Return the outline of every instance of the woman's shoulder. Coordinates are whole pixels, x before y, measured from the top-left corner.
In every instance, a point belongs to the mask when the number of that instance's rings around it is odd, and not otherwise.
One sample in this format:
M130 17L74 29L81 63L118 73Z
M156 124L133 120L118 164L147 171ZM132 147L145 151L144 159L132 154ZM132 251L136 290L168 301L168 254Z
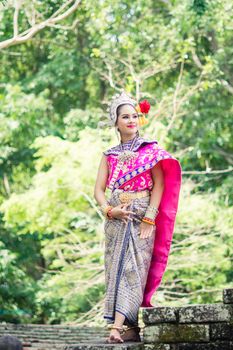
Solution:
M115 145L117 146L114 146L102 152L103 154L103 155L107 156L111 154L115 154L118 155L119 151L119 145Z
M140 139L137 146L140 147L154 144L158 144L158 141L156 139L152 139L148 137L140 137Z
M132 151L137 151L138 149L147 145L156 144L158 144L158 141L154 139L151 139L147 137L138 137L138 138L135 143L133 148ZM103 150L103 154L106 156L111 155L118 155L121 151L120 145L119 144L117 145L112 147L104 151Z

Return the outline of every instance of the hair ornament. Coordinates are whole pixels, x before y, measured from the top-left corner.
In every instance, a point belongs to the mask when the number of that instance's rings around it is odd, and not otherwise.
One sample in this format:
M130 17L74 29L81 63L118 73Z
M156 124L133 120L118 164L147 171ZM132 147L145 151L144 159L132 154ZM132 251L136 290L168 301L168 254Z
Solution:
M150 105L149 101L145 99L137 104L136 109L139 114L139 124L140 126L148 124L149 121L148 120L146 117L149 111L151 106Z
M108 120L106 121L100 121L98 125L98 127L102 128L105 127L114 127L116 126L117 118L117 108L122 105L127 104L133 106L138 113L139 117L139 125L141 126L145 125L149 122L146 116L148 113L150 109L150 104L148 100L143 100L139 102L135 99L133 98L131 94L127 92L123 89L120 89L120 93L115 93L107 104L107 108L106 110L108 114Z

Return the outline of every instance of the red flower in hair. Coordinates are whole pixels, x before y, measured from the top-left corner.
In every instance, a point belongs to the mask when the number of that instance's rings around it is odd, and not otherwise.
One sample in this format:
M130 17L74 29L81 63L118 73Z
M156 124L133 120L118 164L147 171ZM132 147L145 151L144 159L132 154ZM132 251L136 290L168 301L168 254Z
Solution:
M141 112L142 113L148 114L147 113L149 112L150 108L150 102L149 104L148 100L144 100L139 103L139 104Z

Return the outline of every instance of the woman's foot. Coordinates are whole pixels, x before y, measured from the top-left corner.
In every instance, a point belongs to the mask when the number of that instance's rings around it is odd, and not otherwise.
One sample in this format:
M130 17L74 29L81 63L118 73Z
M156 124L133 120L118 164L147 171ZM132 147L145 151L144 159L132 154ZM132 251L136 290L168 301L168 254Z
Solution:
M140 332L140 328L138 327L134 327L136 328L128 329L122 336L122 338L124 341L141 342Z
M111 329L111 331L108 340L107 338L107 343L123 343L124 341L121 336L120 334L120 330L116 329Z

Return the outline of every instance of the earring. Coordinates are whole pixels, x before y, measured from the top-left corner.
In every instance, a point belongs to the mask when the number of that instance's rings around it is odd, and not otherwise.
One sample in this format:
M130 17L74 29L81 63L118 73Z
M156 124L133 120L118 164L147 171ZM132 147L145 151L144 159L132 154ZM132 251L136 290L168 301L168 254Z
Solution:
M119 142L120 142L119 133L118 134L119 130L118 127L115 127L115 131L118 141Z

